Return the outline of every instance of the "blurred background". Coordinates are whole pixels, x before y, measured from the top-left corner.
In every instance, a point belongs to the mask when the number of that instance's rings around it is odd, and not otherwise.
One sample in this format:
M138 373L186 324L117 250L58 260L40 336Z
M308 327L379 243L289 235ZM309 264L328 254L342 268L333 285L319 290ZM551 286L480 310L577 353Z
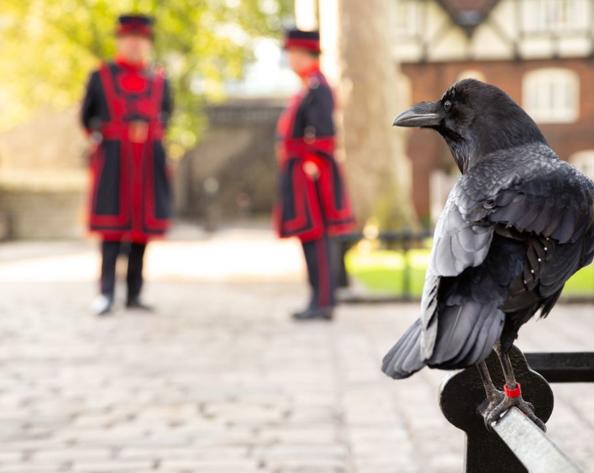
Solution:
M437 99L455 81L469 76L503 87L536 121L557 154L594 179L594 0L1 0L0 5L0 346L0 427L2 471L33 471L362 472L462 471L462 437L453 435L438 411L435 396L442 374L431 372L396 386L379 373L379 358L415 316L431 242L429 235L458 172L443 142L432 131L392 129L393 116L414 102ZM89 147L77 119L87 73L114 53L114 20L128 10L156 16L156 61L164 66L173 85L176 109L167 142L175 190L175 224L169 239L150 245L147 266L149 296L160 310L152 319L124 314L98 322L87 309L95 292L99 261L96 242L85 235ZM340 149L360 229L344 245L349 282L336 325L295 328L285 317L305 296L299 243L275 240L270 221L276 195L275 124L289 96L300 87L283 58L280 38L288 25L321 30L323 70L337 93ZM547 322L526 331L526 348L592 350L594 266L582 269L565 287L565 304ZM592 395L563 388L551 431L588 472L594 469L594 425ZM575 429L584 433L584 442L575 442ZM562 315L576 323L561 326Z
M380 231L407 231L419 236L412 246L425 247L418 232L432 228L458 171L438 135L421 130L403 132L387 127L393 115L414 102L435 98L459 78L472 77L501 86L534 117L557 153L589 175L594 176L594 110L590 110L592 62L591 0L454 1L397 0L354 6L334 0L328 2L276 0L194 2L190 1L19 1L5 0L1 11L0 92L3 105L0 120L0 236L1 240L78 239L85 236L88 145L76 119L88 71L114 52L113 21L122 10L148 11L157 17L156 61L165 66L173 83L177 108L167 142L174 173L176 221L210 232L239 222L267 227L276 194L276 170L273 152L275 123L289 95L298 88L298 82L285 63L279 41L283 26L295 24L304 29L321 29L324 71L334 86L340 104L337 118L341 131L340 159L344 161L358 220L367 240L346 258L350 273L368 289L396 294L402 291L402 278L409 275L412 295L419 295L426 251L413 252L411 262L396 253L362 251L387 246L376 240ZM594 274L589 268L568 286L568 293L586 297L594 291Z

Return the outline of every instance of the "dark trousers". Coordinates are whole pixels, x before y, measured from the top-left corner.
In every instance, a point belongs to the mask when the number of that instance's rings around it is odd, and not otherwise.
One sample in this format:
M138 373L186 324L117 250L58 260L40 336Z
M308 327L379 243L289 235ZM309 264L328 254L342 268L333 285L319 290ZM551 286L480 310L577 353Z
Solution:
M102 294L112 298L115 291L116 269L117 258L122 248L122 242L118 241L107 241L103 240L101 248L102 258L100 288ZM128 301L138 297L141 291L143 283L143 262L146 245L145 243L130 243L129 248L127 273Z
M306 242L302 242L307 268L309 285L311 289L311 299L309 308L314 309L324 307L333 307L335 303L336 274L335 255L334 241L326 235L320 239Z
M335 243L336 267L336 273L337 287L342 288L348 288L350 284L349 278L346 267L346 255L350 249L354 244L350 241L339 240Z

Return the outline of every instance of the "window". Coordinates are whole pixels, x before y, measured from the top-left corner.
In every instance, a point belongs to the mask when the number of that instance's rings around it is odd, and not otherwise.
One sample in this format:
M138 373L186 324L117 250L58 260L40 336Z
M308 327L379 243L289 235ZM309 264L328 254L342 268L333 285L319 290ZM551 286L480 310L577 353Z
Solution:
M570 70L549 68L535 70L525 75L523 82L523 101L524 107L534 120L541 123L567 123L575 121L579 114L579 80L577 74Z
M589 28L588 22L590 5L588 0L523 0L519 3L521 10L522 26L524 31L529 33L540 32L554 32L584 30Z
M465 79L475 79L483 82L487 82L484 75L482 71L470 69L469 70L465 70L460 73L457 77L457 81Z
M417 0L396 0L396 5L394 13L394 20L393 22L396 35L400 37L410 37L419 34L421 23L421 16L422 3Z
M571 156L569 161L577 168L591 179L594 179L594 150L589 150L585 151L581 151Z

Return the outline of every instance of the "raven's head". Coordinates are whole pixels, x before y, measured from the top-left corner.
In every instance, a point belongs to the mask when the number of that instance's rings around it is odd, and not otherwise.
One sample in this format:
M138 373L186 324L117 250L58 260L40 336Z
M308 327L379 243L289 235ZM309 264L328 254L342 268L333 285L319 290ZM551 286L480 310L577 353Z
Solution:
M461 171L465 172L484 156L495 151L537 142L546 143L545 139L535 123L522 108L515 103L505 92L495 86L472 79L464 79L451 86L437 102L422 102L403 112L394 121L395 126L430 128L436 130L446 141Z

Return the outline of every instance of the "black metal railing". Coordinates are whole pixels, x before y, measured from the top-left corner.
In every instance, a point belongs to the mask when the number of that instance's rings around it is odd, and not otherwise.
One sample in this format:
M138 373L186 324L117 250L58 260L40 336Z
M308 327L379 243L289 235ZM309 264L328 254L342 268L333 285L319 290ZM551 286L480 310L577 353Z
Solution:
M440 404L445 417L455 426L466 433L465 473L472 473L567 473L580 473L580 469L536 425L517 409L513 409L497 422L487 427L480 412L485 403L485 395L478 371L474 366L454 374L443 383L440 394ZM549 384L555 382L568 383L572 382L587 383L594 382L594 353L529 353L525 356L514 346L511 356L517 378L522 387L523 397L534 406L535 413L544 423L551 417L554 403L553 392ZM502 386L504 380L497 354L492 353L486 362L496 385Z
M409 252L414 249L429 249L426 243L427 239L431 237L433 232L429 230L418 232L408 231L382 231L375 237L385 248L396 251L402 254L404 262L402 281L402 287L399 295L391 294L357 294L343 299L342 302L353 303L385 302L398 301L409 301L414 300L418 297L412 292L412 267L410 263ZM348 250L354 245L367 237L363 232L355 232L337 237L337 241L342 242L342 256L343 260Z
M550 383L594 383L594 352L572 352L538 353L534 353L526 353L526 358L529 366L544 377Z

